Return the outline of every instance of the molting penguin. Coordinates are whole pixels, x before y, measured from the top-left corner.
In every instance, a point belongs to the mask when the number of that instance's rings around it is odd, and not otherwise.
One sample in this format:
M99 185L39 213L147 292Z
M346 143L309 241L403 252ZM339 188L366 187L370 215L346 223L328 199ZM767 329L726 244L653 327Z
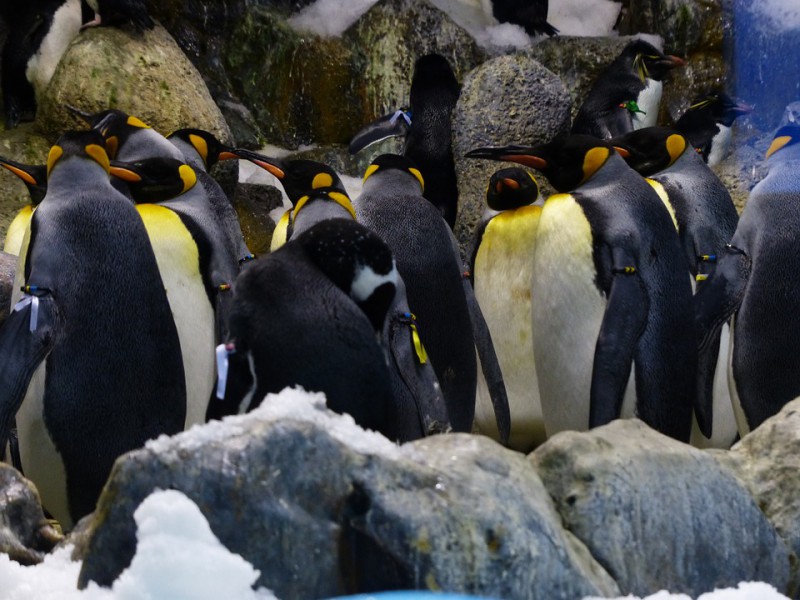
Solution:
M487 322L503 375L508 397L511 420L509 447L527 453L546 440L533 353L531 310L532 294L532 271L537 229L541 206L532 204L539 198L539 188L534 178L525 169L507 168L492 174L487 188L486 199L491 212L476 231L470 263L475 295ZM481 432L497 436L494 412L484 378L479 373L475 421Z
M713 273L717 260L734 234L739 219L728 190L683 136L670 128L653 127L638 130L610 141L631 167L645 177L668 203L674 213L682 246L688 259L691 274L699 287ZM721 374L714 383L713 425L702 433L698 430L693 431L693 445L729 448L735 440L737 432L727 381ZM712 343L719 348L718 357L725 365L728 354L728 325L723 328L722 340L718 337ZM711 425L712 414L700 416L700 423ZM715 354L711 352L706 355L711 359Z
M654 191L607 143L586 135L561 136L549 143L531 147L479 148L466 156L516 162L540 170L559 193L546 199L539 221L534 262L533 288L534 353L547 435L566 429L584 430L630 414L632 408L623 403L633 361L635 376L635 415L659 431L680 440L689 440L696 364L690 279L686 276L688 268L672 220Z
M21 458L26 475L36 483L45 507L66 526L92 511L116 457L163 433L172 434L183 430L186 407L186 392L178 336L155 259L144 227L132 203L111 186L108 176L109 165L102 137L95 132L66 133L50 151L48 162L48 192L33 215L28 243L21 254L18 272L24 273L24 295L0 330L0 446L5 444L11 419L17 413Z
M639 39L629 43L615 60L600 74L587 95L574 121L571 133L591 135L603 138L615 137L637 128L656 125L662 91L662 82L670 70L685 63L682 59L671 55L666 55L646 41Z
M433 205L422 196L424 184L420 173L409 158L396 155L382 155L375 159L366 172L362 193L354 203L358 220L380 236L390 247L396 259L398 271L406 284L409 304L419 323L421 335L441 385L453 430L467 432L471 430L474 417L477 367L475 353L476 342L483 365L497 361L488 332L475 335L476 325L486 325L474 299L469 281L465 282L458 248L452 233ZM498 422L502 438L507 440L508 416L507 399L503 388L501 397L493 395ZM496 375L486 379L493 382Z
M752 112L753 107L720 91L713 91L695 99L693 103L683 114L675 124L675 129L681 133L710 166L718 164L729 154L733 122L739 117Z
M387 348L385 334L397 325L390 322L399 278L390 249L373 233L351 219L326 219L299 233L279 249L254 262L237 280L231 322L231 341L224 349L229 369L222 395L229 410L243 412L257 406L267 393L298 385L309 390L325 392L330 409L351 415L358 424L402 442L447 429L447 413L421 346L412 339L413 328L402 325L391 334L399 348ZM405 385L393 373L399 352L407 357L413 353L416 364L428 373L426 397L430 404L399 391L395 384ZM414 366L402 376L415 377Z
M548 8L548 0L491 0L493 16L501 23L513 23L523 27L528 35L533 36L544 34L551 36L558 34L558 30L547 22Z
M800 322L794 317L800 310L800 298L796 292L800 271L800 261L795 250L797 230L800 226L800 177L800 125L787 125L778 130L767 153L768 174L752 190L733 237L719 258L716 269L695 296L701 363L720 327L731 317L731 354L728 375L734 405L742 410L737 414L740 434L744 435L780 410L782 406L800 394ZM698 390L704 403L709 404L707 380L701 377Z
M418 59L415 64L410 93L410 111L401 110L380 119L356 134L350 144L350 152L354 153L367 145L391 135L407 135L403 154L411 159L422 174L426 184L423 196L435 205L452 230L455 223L458 203L458 194L451 140L451 117L460 94L460 86L447 59L439 54L429 54Z
M39 2L8 2L6 8L2 9L9 31L2 53L2 66L0 72L0 85L2 89L6 128L14 128L21 120L32 120L36 110L37 97L41 96L55 71L57 65L70 43L80 33L81 21L81 0L44 0Z
M83 27L88 27L104 25L115 26L126 24L132 25L135 30L140 32L154 28L154 23L148 13L145 0L85 0L95 14L94 19L84 24Z

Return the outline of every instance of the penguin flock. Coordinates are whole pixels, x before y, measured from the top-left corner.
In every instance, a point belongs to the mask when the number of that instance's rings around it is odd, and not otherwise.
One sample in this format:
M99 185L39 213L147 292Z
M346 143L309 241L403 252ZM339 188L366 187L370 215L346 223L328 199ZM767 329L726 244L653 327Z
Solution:
M325 393L329 407L400 443L447 432L481 432L525 453L562 430L586 430L622 417L638 417L663 434L701 446L727 447L800 393L795 367L794 284L792 199L799 193L800 127L791 122L779 130L768 153L769 175L755 188L740 220L728 192L709 166L724 154L731 123L752 108L716 90L695 101L675 129L655 126L662 79L684 61L636 39L598 80L568 133L539 144L474 147L467 158L517 163L494 172L486 188L487 213L476 230L465 263L452 230L458 206L450 118L461 89L447 59L437 54L420 57L414 65L409 104L355 133L349 150L354 153L389 135L406 136L403 153L378 155L366 169L361 194L351 199L335 169L317 161L284 159L226 145L204 130L188 128L165 135L116 108L91 115L74 108L88 128L64 133L41 165L26 165L0 157L0 166L20 177L32 199L9 227L4 250L18 257L10 314L0 326L0 449L39 487L45 508L67 528L92 510L115 459L151 438L257 408L269 394L291 385ZM270 253L256 258L248 250L233 205L209 172L218 161L246 160L275 176L291 202L276 231ZM545 177L556 193L544 199L533 171Z

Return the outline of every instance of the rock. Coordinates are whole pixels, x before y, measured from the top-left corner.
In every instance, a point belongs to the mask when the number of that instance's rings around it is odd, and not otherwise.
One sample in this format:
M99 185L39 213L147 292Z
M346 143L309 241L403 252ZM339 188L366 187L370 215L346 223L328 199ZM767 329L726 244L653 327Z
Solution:
M165 437L119 460L98 504L78 585L85 587L90 580L108 586L131 561L136 545L133 511L155 488L181 490L199 506L217 537L232 551L240 554L262 573L255 585L268 587L281 598L328 597L350 592L405 588L455 591L504 598L578 598L590 594L617 595L617 587L577 540L561 530L558 516L538 476L524 457L478 435L439 435L399 447L379 435L358 429L350 417L334 414L322 405L322 396L287 390L276 396L269 396L254 413L213 423L172 438Z
M485 207L485 190L490 175L504 165L498 162L463 158L468 151L479 146L516 144L531 145L548 141L559 133L567 131L570 125L571 99L561 79L527 54L515 54L491 59L469 73L464 81L461 95L453 115L453 147L459 191L459 206L455 232L462 248L467 245ZM536 178L546 190L545 179L540 176Z
M230 131L222 115L212 99L200 75L166 31L159 25L152 30L139 35L122 29L105 27L85 30L70 47L57 68L46 95L37 112L36 125L45 137L54 140L66 129L83 129L87 125L65 107L71 105L89 112L97 112L110 108L118 108L135 116L164 134L186 127L196 127L210 131L226 144L231 142Z
M663 436L637 420L619 420L586 433L566 432L554 436L530 456L562 517L565 527L585 543L593 555L615 579L623 594L646 595L662 589L695 597L714 588L735 587L739 581L762 581L770 583L780 590L786 590L789 577L789 556L785 545L743 485L708 454Z
M800 555L800 481L797 476L800 469L800 399L796 399L784 406L779 414L768 419L734 446L729 454L736 474L746 483L758 505L774 526L793 554L790 596L796 598L800 589L800 565L797 559Z
M455 24L449 16L425 0L380 0L344 33L344 42L358 48L364 64L358 75L365 88L367 109L351 134L376 118L409 104L409 94L414 65L417 58L430 53L438 53L447 58L458 80L462 81L466 73L488 58L486 53L465 30Z
M730 156L713 168L730 193L735 206L740 214L744 209L751 190L767 173L765 155L773 137L772 133L762 134L750 131L748 136L740 129L735 129L736 135Z
M240 183L232 199L232 204L236 210L247 247L257 257L268 253L275 224L269 212L282 205L282 195L280 190L271 186Z
M37 132L32 123L22 123L15 129L0 131L0 156L26 164L42 164L46 162L51 143ZM9 225L21 208L31 203L30 196L26 187L22 181L4 168L0 168L0 236L4 239Z
M8 554L11 559L25 565L39 564L45 556L62 538L61 534L50 525L44 515L37 492L33 484L22 476L16 469L0 461L0 553Z

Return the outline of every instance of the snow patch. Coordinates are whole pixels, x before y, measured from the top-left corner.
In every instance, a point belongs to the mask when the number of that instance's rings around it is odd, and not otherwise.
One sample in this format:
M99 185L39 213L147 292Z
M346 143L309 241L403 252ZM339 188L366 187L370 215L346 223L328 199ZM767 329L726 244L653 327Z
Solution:
M772 586L766 583L758 582L742 582L735 588L718 589L698 596L696 600L789 600L787 596L780 593ZM663 590L643 598L630 595L611 600L692 600L690 596L683 594L672 594ZM587 597L582 600L605 600L599 597Z

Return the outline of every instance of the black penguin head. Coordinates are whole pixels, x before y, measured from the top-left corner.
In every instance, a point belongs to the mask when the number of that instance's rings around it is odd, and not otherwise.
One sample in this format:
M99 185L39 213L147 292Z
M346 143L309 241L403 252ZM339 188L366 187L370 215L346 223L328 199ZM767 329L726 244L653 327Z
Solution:
M715 122L729 127L733 124L734 120L740 116L747 114L753 111L753 107L736 98L734 98L719 90L714 90L696 98L681 118L686 117L690 119L697 116L701 118L710 118Z
M589 135L574 134L558 136L548 143L530 147L518 146L492 147L476 148L465 155L469 158L479 158L513 162L536 169L543 174L558 192L567 192L573 190L587 181L604 165L614 150L606 141Z
M33 205L39 204L45 195L47 190L47 169L46 165L30 165L21 163L0 157L0 165L21 179L27 188Z
M68 157L81 157L97 163L108 173L110 169L110 161L105 148L103 135L94 130L67 132L61 135L54 146L50 149L47 162L47 173L48 179L60 161Z
M499 170L492 174L487 187L486 197L487 205L492 209L498 211L510 210L532 204L538 198L539 188L535 178L527 171L517 167L512 167Z
M231 160L240 158L234 149L221 143L212 133L204 130L193 128L184 128L176 131L167 136L167 139L177 138L190 145L195 149L202 159L207 169L211 169L219 160Z
M77 114L83 118L92 129L100 132L105 139L105 144L108 154L112 159L116 157L119 147L125 143L131 135L144 129L151 129L148 125L136 117L117 109L109 109L93 114L82 113L72 109Z
M197 177L194 170L188 165L176 159L165 157L155 157L132 162L111 161L110 174L126 183L133 199L138 203L157 203L173 198L191 189L197 183Z
M672 165L684 152L688 148L688 143L685 137L673 129L662 127L646 127L626 134L610 140L610 143L632 168L645 177L658 172Z
M643 83L648 78L661 82L673 68L687 64L684 60L674 55L667 55L645 40L638 39L629 43L623 50L617 60L630 67Z
M451 102L454 106L460 92L460 86L448 60L440 54L432 53L418 58L415 63L410 92L410 103L412 112L419 110L420 106L429 101Z
M375 158L365 172L363 180L366 182L370 177L377 173L385 173L391 171L398 171L407 173L418 181L420 188L420 195L424 190L424 180L421 173L412 159L406 156L394 154L384 154Z
M796 124L790 124L782 127L777 130L773 139L766 153L766 158L769 159L777 153L782 153L778 156L783 156L787 150L797 145L800 140L800 125Z
M380 333L389 308L393 302L399 275L391 251L381 238L362 225L348 219L328 219L315 225L295 238L291 243L300 245L310 260L338 287L353 299L370 320L376 333Z

